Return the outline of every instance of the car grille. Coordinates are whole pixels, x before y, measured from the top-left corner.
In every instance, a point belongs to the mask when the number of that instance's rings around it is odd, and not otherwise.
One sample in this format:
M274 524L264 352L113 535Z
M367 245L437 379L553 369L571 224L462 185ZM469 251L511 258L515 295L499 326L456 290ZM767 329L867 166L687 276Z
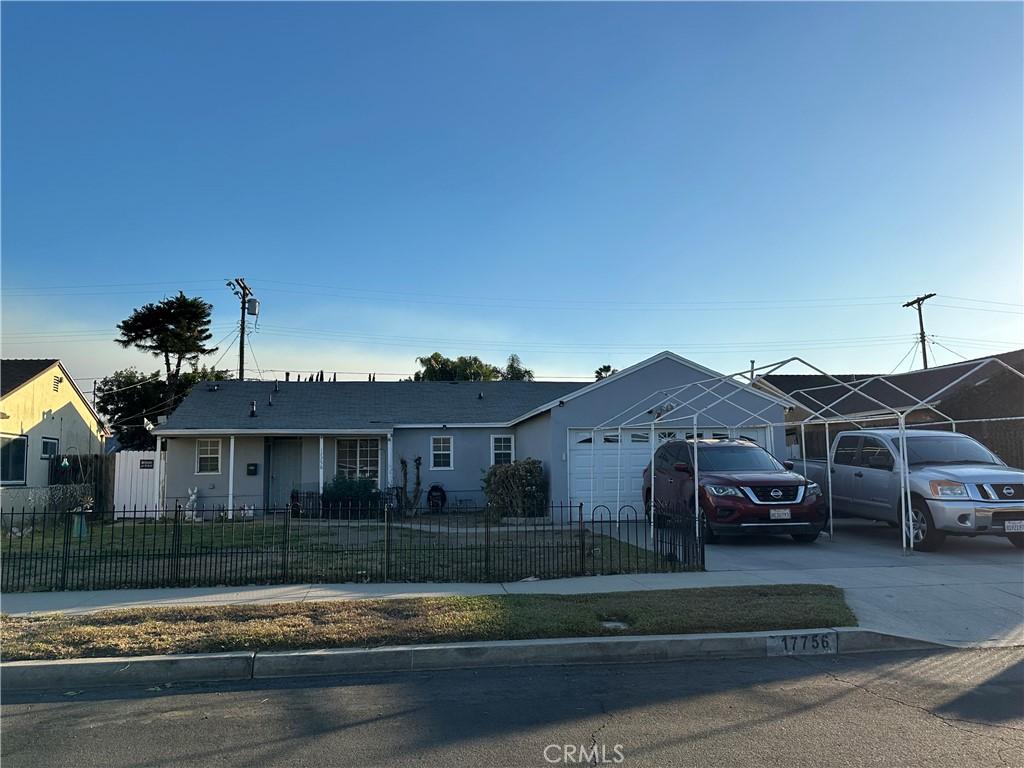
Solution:
M766 503L779 503L794 502L798 498L800 486L755 486L748 489L758 501ZM779 493L773 495L773 491L778 491Z
M995 500L1016 501L1024 503L1024 484L1000 483L992 483L984 485L979 484L977 487L982 498L990 500Z

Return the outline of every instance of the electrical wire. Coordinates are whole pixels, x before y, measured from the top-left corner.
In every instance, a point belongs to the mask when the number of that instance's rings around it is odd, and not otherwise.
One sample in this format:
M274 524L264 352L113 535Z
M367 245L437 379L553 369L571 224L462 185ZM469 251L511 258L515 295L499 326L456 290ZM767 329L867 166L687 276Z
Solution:
M908 357L912 357L918 347L919 341L915 340L911 347L897 363L889 373L891 375L901 366Z
M253 360L255 366L259 375L260 380L262 380L264 376L263 372L260 368L258 361L255 354L251 339L251 332L246 334L248 345L249 350Z

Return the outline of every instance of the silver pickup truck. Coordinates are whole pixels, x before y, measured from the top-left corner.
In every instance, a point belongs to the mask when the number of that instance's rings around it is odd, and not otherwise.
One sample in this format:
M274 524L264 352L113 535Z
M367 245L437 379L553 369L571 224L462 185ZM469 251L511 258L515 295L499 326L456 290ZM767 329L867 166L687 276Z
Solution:
M913 548L924 551L933 551L939 548L947 535L1005 535L1017 548L1024 548L1024 470L1011 468L976 440L963 434L909 428L905 433L909 467ZM795 460L796 469L824 488L831 484L833 512L884 521L898 528L900 513L900 472L895 458L899 456L899 429L866 429L837 433L830 450L832 462L831 474L826 471L826 461L814 460Z

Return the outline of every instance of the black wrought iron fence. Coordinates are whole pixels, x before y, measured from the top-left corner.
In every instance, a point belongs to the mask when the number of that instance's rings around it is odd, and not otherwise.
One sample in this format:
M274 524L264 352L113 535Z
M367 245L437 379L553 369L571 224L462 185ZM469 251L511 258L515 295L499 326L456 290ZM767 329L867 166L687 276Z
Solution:
M695 535L692 514L659 511L653 525L627 508L616 515L585 515L579 505L553 505L545 517L509 518L492 509L477 508L439 514L419 509L400 513L387 507L319 511L314 515L291 505L280 509L250 509L240 512L193 510L125 510L85 515L37 509L6 510L0 513L0 587L4 592L281 583L420 581L489 582L594 575L703 569L703 545Z

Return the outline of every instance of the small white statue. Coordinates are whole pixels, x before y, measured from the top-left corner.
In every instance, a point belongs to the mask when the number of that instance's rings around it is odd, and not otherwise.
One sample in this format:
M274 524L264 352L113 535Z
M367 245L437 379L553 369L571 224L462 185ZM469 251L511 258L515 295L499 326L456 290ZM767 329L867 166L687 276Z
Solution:
M196 519L196 514L195 516L198 496L198 486L188 488L188 500L185 505L184 512L185 510L185 520L192 521Z

